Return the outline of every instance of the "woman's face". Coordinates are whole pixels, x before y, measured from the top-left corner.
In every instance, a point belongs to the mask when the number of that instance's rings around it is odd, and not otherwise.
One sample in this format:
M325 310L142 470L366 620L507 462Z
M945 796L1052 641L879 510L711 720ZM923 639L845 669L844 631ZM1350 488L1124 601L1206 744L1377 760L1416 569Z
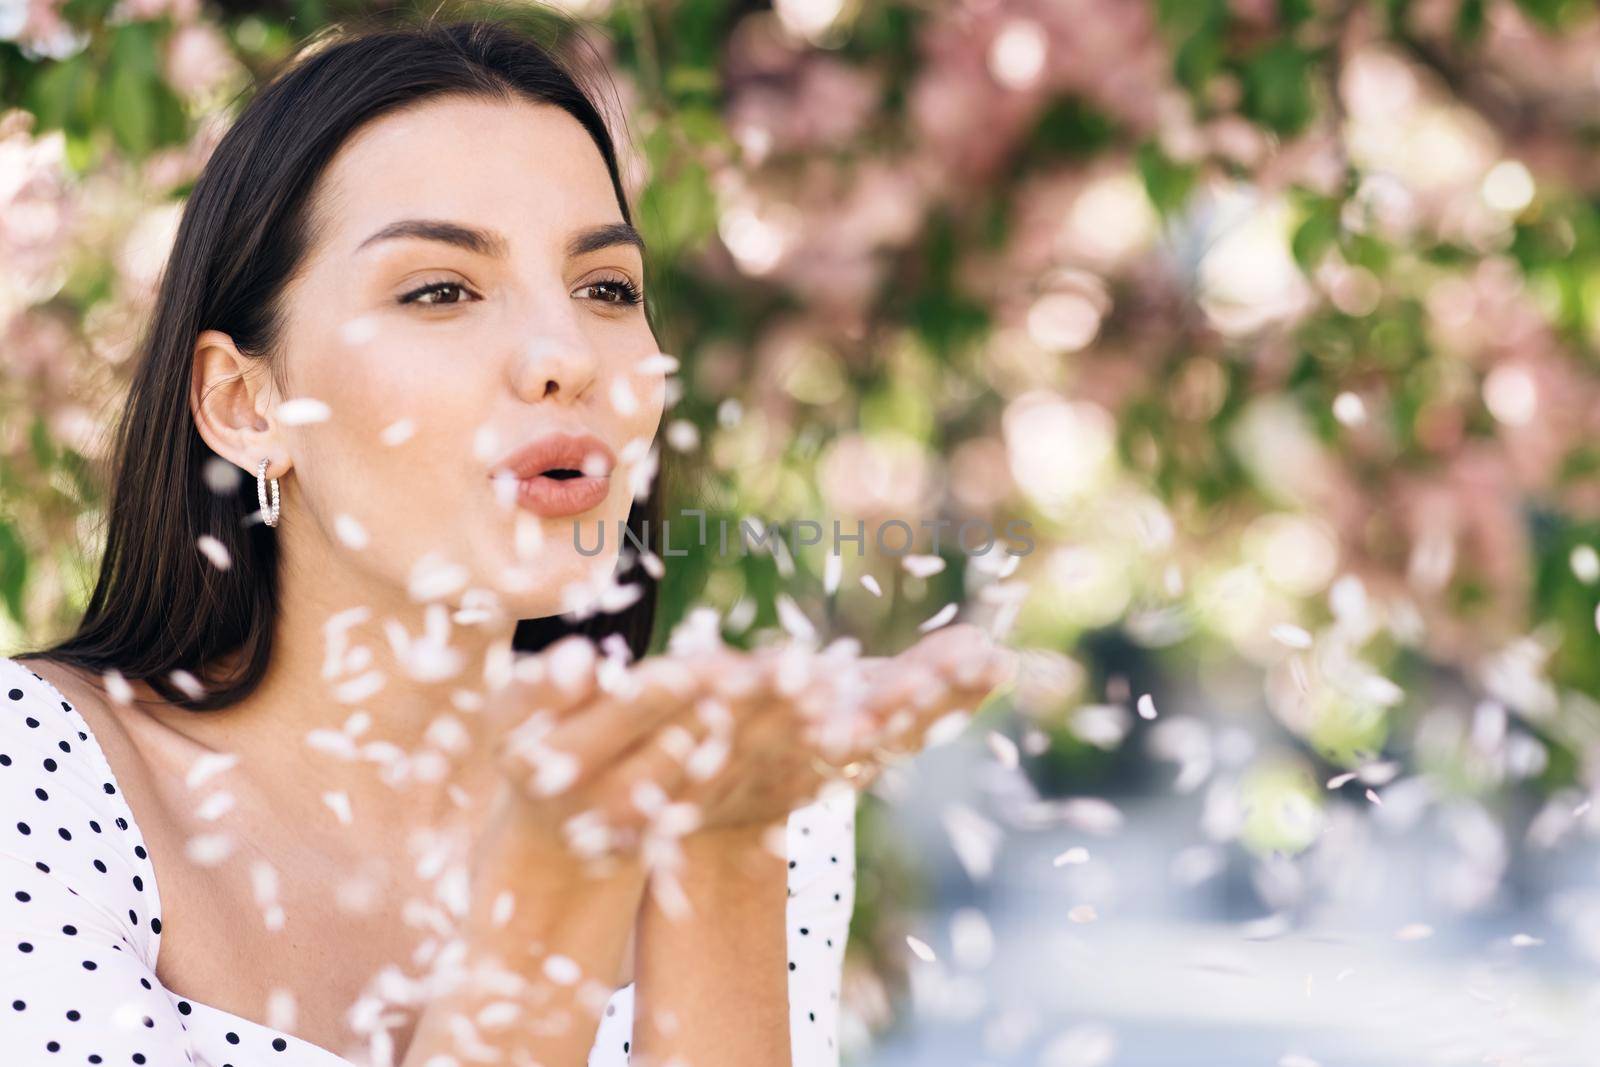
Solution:
M285 502L279 536L299 524L393 585L452 585L449 567L470 587L492 589L518 618L559 613L567 586L610 572L618 554L617 526L626 519L664 408L665 370L641 303L628 302L644 286L642 252L630 240L600 151L578 121L556 107L446 97L372 122L344 145L320 180L313 202L315 247L288 290L284 364L291 395L324 402L331 417L285 431L297 497ZM529 481L490 474L511 453L533 442L557 446L530 460ZM346 515L371 537L366 547L348 543ZM579 524L587 556L577 549L574 526ZM603 523L605 551L592 555Z

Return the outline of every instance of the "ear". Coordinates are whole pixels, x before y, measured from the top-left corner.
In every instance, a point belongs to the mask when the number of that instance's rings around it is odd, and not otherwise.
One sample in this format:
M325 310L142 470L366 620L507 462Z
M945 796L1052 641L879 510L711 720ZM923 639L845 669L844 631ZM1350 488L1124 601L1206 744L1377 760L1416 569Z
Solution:
M254 478L261 459L269 459L266 477L280 477L289 470L289 455L277 421L268 414L277 399L265 361L242 354L227 333L208 328L197 337L191 378L190 407L197 429L209 446L220 456L228 459Z

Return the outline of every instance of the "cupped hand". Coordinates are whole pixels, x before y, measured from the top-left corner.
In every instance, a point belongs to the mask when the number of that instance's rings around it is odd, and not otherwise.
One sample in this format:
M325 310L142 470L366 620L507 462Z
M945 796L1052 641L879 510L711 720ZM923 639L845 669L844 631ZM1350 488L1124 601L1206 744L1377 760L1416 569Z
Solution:
M647 840L721 828L777 824L836 779L864 789L885 766L920 752L936 732L957 732L984 697L1012 674L1014 657L975 626L957 625L940 629L894 657L858 657L848 642L817 651L795 645L747 652L726 647L663 654L629 665L600 660L586 639L567 638L538 655L521 657L515 679L496 694L495 705L515 721L502 748L502 767L519 786L532 818L558 830L566 847L587 856L630 850Z
M826 783L840 781L864 791L884 769L959 733L983 699L1013 676L1016 658L979 628L964 624L939 629L894 657L856 657L848 644L812 654L793 647L756 655L761 685L740 708L744 712L734 764L703 803L702 822L707 827L772 822L816 798Z

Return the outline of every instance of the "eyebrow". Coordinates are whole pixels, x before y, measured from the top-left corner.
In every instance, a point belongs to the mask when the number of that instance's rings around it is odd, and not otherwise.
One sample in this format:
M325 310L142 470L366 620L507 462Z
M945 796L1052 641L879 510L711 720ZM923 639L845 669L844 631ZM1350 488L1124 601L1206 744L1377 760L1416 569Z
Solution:
M404 219L387 224L358 244L356 252L380 241L407 238L428 240L454 245L476 254L504 258L507 254L510 242L500 233L442 220L418 219ZM576 232L567 239L566 256L573 258L618 245L633 245L643 257L646 251L644 239L631 224L619 222L592 226Z

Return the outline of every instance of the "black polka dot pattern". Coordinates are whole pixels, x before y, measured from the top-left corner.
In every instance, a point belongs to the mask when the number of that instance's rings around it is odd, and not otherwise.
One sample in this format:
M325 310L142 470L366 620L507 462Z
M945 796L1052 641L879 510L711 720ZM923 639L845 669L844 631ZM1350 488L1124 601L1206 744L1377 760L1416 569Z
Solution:
M0 809L8 815L0 824L0 1006L0 1063L147 1065L231 1064L235 1067L348 1067L350 1062L318 1046L169 991L154 976L162 929L155 867L110 766L84 720L57 689L22 663L0 656Z
M220 1064L229 1067L351 1067L348 1061L318 1046L168 990L154 976L163 927L156 871L115 775L85 721L54 686L17 661L0 656L0 807L10 818L0 824L0 889L0 987L0 1048L19 1051L17 1062L112 1064ZM855 886L855 794L845 791L794 811L788 822L788 975L793 1063L798 1067L839 1067L836 1039L840 979ZM630 1062L634 986L615 991L600 1022L588 1067L624 1067Z

